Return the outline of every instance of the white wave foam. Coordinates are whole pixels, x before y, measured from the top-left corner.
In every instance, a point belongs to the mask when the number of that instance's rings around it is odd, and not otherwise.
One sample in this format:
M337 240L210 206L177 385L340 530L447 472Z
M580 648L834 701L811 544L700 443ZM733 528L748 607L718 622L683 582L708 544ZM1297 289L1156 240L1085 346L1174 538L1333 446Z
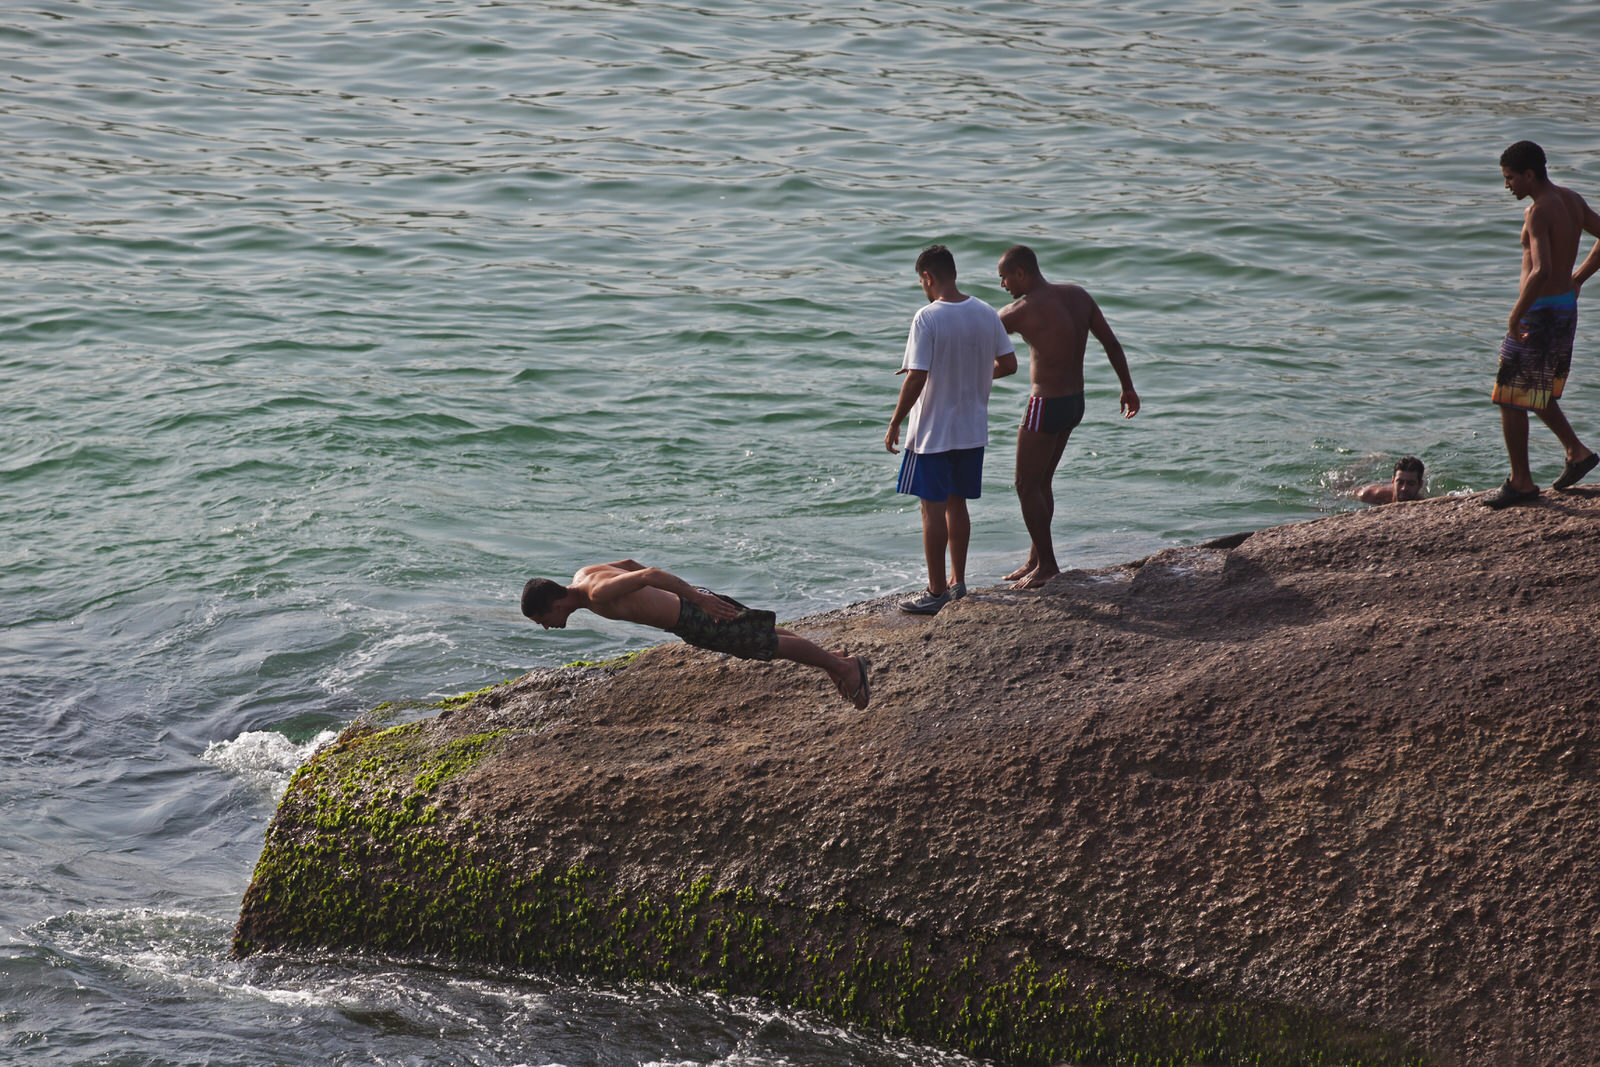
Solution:
M200 758L256 786L281 794L295 770L303 764L321 747L338 737L336 731L324 730L308 742L296 743L282 734L271 731L249 731L232 740L210 743Z

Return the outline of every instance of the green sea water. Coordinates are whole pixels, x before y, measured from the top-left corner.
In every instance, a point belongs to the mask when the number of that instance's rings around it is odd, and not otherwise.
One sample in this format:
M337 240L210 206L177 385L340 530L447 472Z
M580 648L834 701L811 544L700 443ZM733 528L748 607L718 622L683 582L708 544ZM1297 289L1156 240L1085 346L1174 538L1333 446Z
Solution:
M277 791L314 738L383 700L435 699L540 667L642 647L651 636L601 619L548 634L520 619L515 598L524 579L630 555L790 617L920 586L920 528L882 444L907 324L922 300L911 264L929 242L951 245L967 291L1000 304L994 261L1012 243L1035 247L1047 277L1089 286L1125 345L1144 410L1120 421L1114 376L1091 343L1087 411L1057 478L1056 541L1064 566L1099 567L1174 545L1353 508L1346 490L1420 454L1434 493L1492 489L1506 472L1489 382L1516 285L1519 206L1501 186L1498 152L1524 136L1546 146L1554 179L1600 199L1598 8L1588 2L1459 2L756 3L31 0L0 15L0 265L0 1057L31 1063L892 1063L931 1054L766 1011L652 991L601 994L523 976L457 975L330 958L244 967L226 961L227 937ZM1027 389L1023 375L997 384L968 584L993 584L1027 549L1010 481L1010 450ZM1596 334L1582 320L1566 406L1581 435L1600 437ZM1535 475L1559 473L1560 449L1535 429Z

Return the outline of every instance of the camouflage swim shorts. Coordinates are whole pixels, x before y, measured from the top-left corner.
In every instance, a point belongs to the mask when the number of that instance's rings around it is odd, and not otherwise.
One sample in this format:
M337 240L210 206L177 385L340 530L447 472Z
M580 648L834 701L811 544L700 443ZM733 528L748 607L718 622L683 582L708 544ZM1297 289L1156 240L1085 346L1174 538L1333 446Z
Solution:
M773 659L778 646L778 637L775 631L775 613L771 611L753 610L733 599L719 594L712 594L741 610L734 618L724 621L716 620L698 606L680 596L680 614L677 624L668 631L694 646L747 659L766 661Z

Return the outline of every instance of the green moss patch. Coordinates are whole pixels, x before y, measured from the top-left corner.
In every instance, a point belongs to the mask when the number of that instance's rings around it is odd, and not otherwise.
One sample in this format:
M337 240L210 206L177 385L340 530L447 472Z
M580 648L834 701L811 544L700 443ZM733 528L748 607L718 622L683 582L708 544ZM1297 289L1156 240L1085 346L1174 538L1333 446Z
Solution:
M566 667L589 668L598 668L616 671L623 669L645 650L636 650L603 660L575 660L565 665Z

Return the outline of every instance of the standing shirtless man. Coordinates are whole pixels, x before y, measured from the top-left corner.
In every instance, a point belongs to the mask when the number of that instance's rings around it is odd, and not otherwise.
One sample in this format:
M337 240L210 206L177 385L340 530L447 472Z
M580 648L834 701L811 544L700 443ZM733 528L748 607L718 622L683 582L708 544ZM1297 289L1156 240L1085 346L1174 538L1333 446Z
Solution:
M1031 390L1027 411L1018 434L1015 485L1032 545L1026 562L1006 577L1022 589L1040 586L1059 573L1051 533L1054 505L1052 481L1072 430L1084 416L1084 360L1087 338L1091 333L1101 345L1121 384L1120 407L1124 418L1132 418L1140 409L1122 347L1090 293L1078 285L1049 283L1040 272L1034 251L1018 244L1003 254L998 265L1000 284L1015 300L999 312L1007 332L1020 334L1029 346Z
M585 609L606 618L630 622L667 631L698 647L747 659L766 661L779 658L815 667L827 673L842 696L860 710L866 708L870 699L867 659L830 652L788 630L775 627L774 612L751 609L730 598L695 587L669 572L628 559L580 568L567 587L542 577L528 580L521 595L522 614L545 628L564 628L572 613Z
M1541 492L1532 479L1528 451L1529 410L1535 412L1565 448L1566 466L1551 488L1568 489L1600 463L1600 457L1580 441L1558 404L1569 369L1577 315L1577 297L1583 283L1600 268L1600 240L1575 273L1573 267L1584 230L1600 238L1600 218L1575 191L1555 185L1547 177L1545 152L1532 141L1520 141L1506 149L1500 160L1504 185L1519 201L1530 197L1521 234L1522 255L1519 294L1508 320L1508 333L1501 345L1499 368L1491 399L1500 406L1503 433L1511 468L1510 478L1482 502L1494 509L1536 501Z

